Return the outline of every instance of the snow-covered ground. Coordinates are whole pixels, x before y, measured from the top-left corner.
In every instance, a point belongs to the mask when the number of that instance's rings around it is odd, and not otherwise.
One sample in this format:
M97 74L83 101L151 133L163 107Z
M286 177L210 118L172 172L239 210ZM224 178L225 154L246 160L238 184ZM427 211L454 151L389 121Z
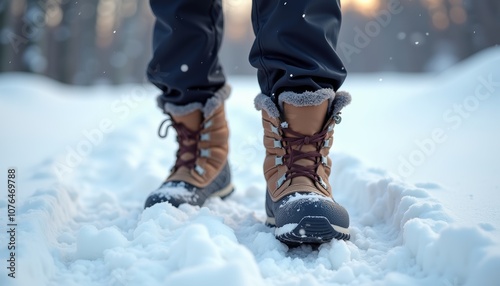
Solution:
M392 74L350 75L343 88L353 94L353 103L343 112L343 122L336 127L332 184L335 198L351 212L351 241L334 241L314 249L308 246L289 249L274 238L273 229L263 226L265 185L261 170L263 154L259 113L254 110L252 100L259 90L254 78L229 78L234 93L227 103L231 130L231 162L237 191L226 200L212 199L202 208L183 205L178 209L164 203L143 211L144 198L165 178L173 158L174 136L162 141L155 134L163 115L155 107L155 89L147 85L78 87L65 86L41 77L18 74L0 74L0 169L3 184L0 199L0 285L343 285L498 285L500 278L500 136L497 125L500 121L500 52L498 48L481 53L441 75L410 75ZM7 168L16 167L16 279L10 278L7 224Z

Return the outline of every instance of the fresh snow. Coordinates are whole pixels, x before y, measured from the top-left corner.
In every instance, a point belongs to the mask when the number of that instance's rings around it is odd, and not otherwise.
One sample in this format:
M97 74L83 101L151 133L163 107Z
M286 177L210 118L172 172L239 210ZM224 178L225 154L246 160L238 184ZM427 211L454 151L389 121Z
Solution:
M7 276L7 199L5 188L0 198L1 246L0 285L343 285L498 285L500 278L499 206L500 198L498 112L500 89L500 52L498 48L481 53L441 75L407 75L395 74L351 75L343 88L353 94L353 103L344 110L342 123L336 127L331 181L335 198L350 211L352 240L327 243L316 249L306 246L290 249L274 238L274 229L265 226L264 198L265 185L261 169L263 155L261 122L251 102L259 90L253 78L230 78L234 91L227 103L231 130L231 161L236 192L225 200L211 199L201 208L185 205L175 208L168 204L158 204L146 210L142 209L145 197L162 183L174 158L175 142L173 133L164 141L156 137L156 129L164 116L155 107L155 90L148 85L76 87L65 86L37 76L20 74L0 75L1 153L0 169L6 179L7 168L17 167L17 220L16 279ZM465 104L470 108L461 113L454 112L455 104ZM476 89L484 93L491 88L490 96L477 99ZM413 154L413 164L402 168L401 158L409 160ZM481 88L488 77L498 84ZM436 128L446 133L436 135Z

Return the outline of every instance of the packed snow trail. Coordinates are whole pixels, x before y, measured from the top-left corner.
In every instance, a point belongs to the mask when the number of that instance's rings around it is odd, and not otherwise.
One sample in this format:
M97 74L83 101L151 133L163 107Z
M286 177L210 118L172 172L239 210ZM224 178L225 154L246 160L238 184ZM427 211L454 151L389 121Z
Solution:
M260 145L261 135L259 114L246 105L228 100L231 131L231 159L234 175L235 193L226 200L211 199L201 208L185 205L177 209L165 203L143 210L144 199L163 180L174 157L175 144L172 136L166 140L155 139L157 118L150 115L158 112L152 105L139 111L106 135L78 165L61 176L60 162L68 155L65 151L34 166L24 186L39 186L34 194L18 203L18 270L16 279L8 278L3 267L0 285L267 285L495 285L500 279L500 248L491 236L491 227L467 227L456 224L446 209L430 195L439 186L431 184L413 186L394 179L383 170L366 168L350 155L334 153L331 181L335 198L347 208L351 216L351 240L327 243L316 249L306 246L290 249L275 239L272 229L265 226L264 199L265 186L261 168L264 152ZM1 198L1 212L5 213L6 201ZM0 251L2 259L7 256L6 248ZM2 231L2 242L7 237Z
M154 88L137 85L115 87L97 86L86 88L61 85L41 77L15 74L0 75L0 106L2 138L0 142L0 169L4 172L10 167L17 167L18 175L17 187L16 279L8 278L7 257L11 256L4 244L0 248L0 285L344 285L498 285L500 270L498 166L500 137L495 124L499 121L500 77L498 66L500 53L498 48L483 52L442 75L352 75L345 84L354 96L353 104L345 109L343 122L336 127L331 181L335 198L348 209L351 216L351 240L327 243L316 249L306 246L290 249L275 239L272 229L265 226L264 199L265 186L261 165L264 154L260 116L253 108L252 99L258 91L254 80L231 78L234 89L227 108L231 132L230 159L236 190L227 200L211 199L201 208L184 205L177 209L163 203L143 211L144 200L164 179L173 161L176 147L173 134L163 141L156 137L156 129L163 117L154 105ZM415 171L419 180L453 183L454 188L444 190L436 183L410 184L381 169L366 168L359 160L393 171L397 170L398 156L414 150L414 140L425 138L437 127L449 130L441 115L457 104L474 103L475 91L481 88L491 91L454 133L450 130L448 139ZM0 200L0 242L7 242L7 195L3 191ZM472 218L473 226L463 224L465 218ZM352 155L334 152L347 149Z

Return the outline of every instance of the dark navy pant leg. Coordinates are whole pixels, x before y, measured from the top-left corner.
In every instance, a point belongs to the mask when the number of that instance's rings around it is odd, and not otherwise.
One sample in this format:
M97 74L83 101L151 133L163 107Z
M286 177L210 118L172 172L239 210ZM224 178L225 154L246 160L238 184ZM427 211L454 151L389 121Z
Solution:
M225 77L218 58L218 53L222 39L223 29L223 18L221 0L149 0L152 10L156 17L153 38L153 46L154 50L153 57L149 64L147 72L148 79L162 90L163 94L159 98L159 104L167 102L178 105L184 105L195 102L205 103L207 99L213 96L215 92L225 84Z
M253 26L256 38L251 50L249 58L251 64L258 69L258 78L262 93L268 95L279 94L284 91L291 91L300 93L306 91L315 91L322 88L330 88L337 90L343 82L346 76L346 72L340 59L335 50L341 23L341 13L339 0L253 0L252 17Z

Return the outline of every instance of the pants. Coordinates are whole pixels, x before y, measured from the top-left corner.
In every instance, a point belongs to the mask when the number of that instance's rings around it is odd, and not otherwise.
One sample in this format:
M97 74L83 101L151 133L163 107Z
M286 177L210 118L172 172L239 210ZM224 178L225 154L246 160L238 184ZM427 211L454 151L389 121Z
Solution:
M253 0L252 13L253 28L256 37L250 52L249 61L257 70L259 85L263 94L270 96L278 95L284 91L302 92L307 91L315 91L322 88L338 89L346 77L346 72L340 59L335 50L341 22L340 0ZM158 101L181 105L197 102L204 104L220 88L224 85L226 79L218 56L223 34L223 17L221 0L150 0L150 4L156 19L153 37L153 57L149 64L147 72L148 79L163 91Z

